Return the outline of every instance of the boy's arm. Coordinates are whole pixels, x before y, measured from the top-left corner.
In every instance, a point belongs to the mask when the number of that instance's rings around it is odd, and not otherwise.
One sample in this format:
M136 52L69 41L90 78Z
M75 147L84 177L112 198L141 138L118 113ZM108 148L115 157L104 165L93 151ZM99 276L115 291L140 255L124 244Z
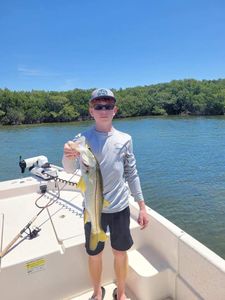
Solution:
M134 198L135 201L138 201L143 200L144 202L144 199L141 187L140 180L137 170L136 164L136 160L133 151L132 141L131 139L127 145L126 153L125 157L124 172L125 179L128 183L131 193Z
M136 160L133 152L132 141L131 139L130 142L127 148L127 154L125 166L125 177L127 181L131 191L132 196L133 196L135 201L138 203L140 211L139 212L138 223L141 227L141 229L144 229L148 224L149 220L149 216L147 212L143 195L141 187L140 180L137 170L136 165Z

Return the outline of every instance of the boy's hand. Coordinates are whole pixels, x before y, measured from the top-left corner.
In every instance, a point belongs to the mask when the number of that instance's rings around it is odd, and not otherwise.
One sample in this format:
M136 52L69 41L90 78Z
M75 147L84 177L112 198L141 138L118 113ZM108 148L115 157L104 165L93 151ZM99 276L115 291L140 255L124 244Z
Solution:
M149 222L149 217L147 213L146 209L141 209L139 213L138 221L138 225L139 224L141 228L139 229L143 229L146 228Z
M71 144L74 142L69 141L68 142L64 144L64 156L69 159L76 159L80 154L80 153L73 149L72 150Z
M149 216L146 210L145 202L142 200L140 201L138 201L139 208L140 208L138 220L137 221L141 228L142 229L146 228L149 222Z

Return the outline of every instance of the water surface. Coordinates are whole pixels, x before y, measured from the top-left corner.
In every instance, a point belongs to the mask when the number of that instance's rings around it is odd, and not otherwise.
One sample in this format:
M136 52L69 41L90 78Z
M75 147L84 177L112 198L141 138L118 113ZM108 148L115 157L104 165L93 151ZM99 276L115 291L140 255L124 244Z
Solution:
M225 136L225 117L150 117L138 119L115 120L115 127L132 135L139 173L146 202L150 206L223 257L225 258ZM64 142L70 139L90 126L92 122L74 123L28 126L0 127L0 180L12 179L22 176L18 166L19 156L26 158L41 155L46 155L51 163L61 164L62 151ZM29 175L27 171L24 175Z

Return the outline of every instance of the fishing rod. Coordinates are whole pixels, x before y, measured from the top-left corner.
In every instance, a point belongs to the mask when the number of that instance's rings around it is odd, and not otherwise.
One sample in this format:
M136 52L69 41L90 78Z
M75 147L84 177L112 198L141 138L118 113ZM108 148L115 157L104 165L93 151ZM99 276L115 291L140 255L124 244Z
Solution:
M76 183L71 182L71 179L76 175L77 171L76 170L69 180L63 180L59 178L57 177L59 176L53 176L46 172L41 172L44 174L55 181L55 183L62 182L65 184L60 189L58 184L57 184L58 190L58 194L56 195L56 199L54 199L54 197L50 199L46 205L42 206L38 205L37 202L46 194L47 190L47 185L46 188L40 187L42 194L42 195L38 197L35 201L35 205L41 210L19 231L19 232L8 244L0 253L0 258L2 258L12 247L27 229L29 229L29 233L30 239L36 237L38 233L41 229L37 227L32 231L31 232L30 227L42 212L47 208L57 201L60 197L60 191L68 184L72 184L76 186Z
M9 243L0 253L0 258L2 258L11 248L28 228L30 231L29 235L31 239L37 236L37 235L40 230L40 229L36 227L32 232L30 229L30 227L34 222L37 218L44 210L45 209L54 203L54 200L53 202L51 198L46 205L41 208L41 209L20 231ZM44 193L36 199L36 202L45 195L46 192Z

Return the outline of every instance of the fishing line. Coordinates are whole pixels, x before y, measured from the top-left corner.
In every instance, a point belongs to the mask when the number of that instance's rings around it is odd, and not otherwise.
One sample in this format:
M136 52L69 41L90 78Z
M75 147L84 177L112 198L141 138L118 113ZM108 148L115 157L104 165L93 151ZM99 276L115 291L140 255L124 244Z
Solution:
M38 202L41 197L38 197L35 202L35 204L38 208L43 209L41 208L46 208L50 206L56 202L60 197L60 193L64 188L67 185L71 185L76 187L77 185L78 184L71 181L73 178L78 172L78 170L76 170L68 180L66 180L62 179L57 176L53 176L48 174L49 173L45 172L42 173L46 175L55 181L55 187L57 187L58 193L51 199L50 200L45 206L38 205ZM59 186L59 182L65 183L64 184L60 189ZM54 201L54 197L56 197L56 198ZM52 200L52 204L51 202Z
M54 196L52 199L51 197L47 204L43 206L39 205L38 206L38 202L41 198L42 197L38 197L35 201L35 205L40 209L46 208L50 206L56 202L54 201L57 201L60 197L60 192L62 189L63 188L59 189L59 185L56 179L57 178L53 178L55 182L55 187L57 187L57 192L59 192L55 195ZM47 191L46 189L46 192L43 194L46 195ZM56 197L56 199L53 198ZM64 186L63 187L64 189Z
M22 235L24 232L25 234L28 229L29 231L28 236L30 236L30 238L34 238L38 233L40 230L39 228L35 228L32 232L30 229L30 227L32 224L37 218L46 208L50 206L57 201L60 197L60 192L67 184L71 184L72 183L71 181L73 177L77 174L78 170L77 169L69 179L68 181L64 180L60 180L64 182L64 184L60 190L59 185L57 181L58 177L54 176L52 176L46 173L46 175L47 175L52 178L55 182L55 186L57 186L58 192L55 199L50 198L46 205L42 206L38 205L37 203L42 197L46 195L47 190L35 200L35 204L40 210L27 224L11 241L0 253L0 258L1 258L6 254ZM75 186L78 184L74 183L72 184Z

